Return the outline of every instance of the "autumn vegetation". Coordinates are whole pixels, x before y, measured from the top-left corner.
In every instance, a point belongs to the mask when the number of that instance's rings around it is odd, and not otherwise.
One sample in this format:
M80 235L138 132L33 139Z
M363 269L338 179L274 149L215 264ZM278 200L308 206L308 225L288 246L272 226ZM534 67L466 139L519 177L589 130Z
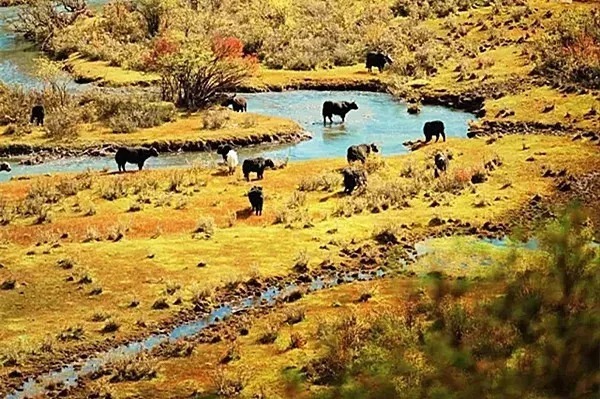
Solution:
M453 138L398 156L371 156L364 166L369 176L367 188L345 196L340 170L348 165L344 158L280 163L283 167L265 172L265 214L256 217L250 210L246 192L256 184L202 162L176 168L119 174L103 171L24 177L0 184L0 363L0 395L19 380L15 373L35 373L168 328L220 304L216 294L254 295L274 282L296 283L294 301L282 300L256 311L216 320L209 333L165 343L149 352L113 361L66 395L85 398L158 397L336 398L485 398L588 399L600 389L598 296L600 292L598 238L598 114L600 82L600 13L588 2L563 3L534 0L298 0L113 0L97 8L79 0L26 0L12 27L49 57L36 61L40 88L31 89L0 83L0 143L146 144L158 140L217 140L296 131L297 123L277 118L232 112L221 107L223 93L241 89L293 88L330 83L336 89L374 83L422 109L426 95L482 96L487 115L472 125L486 135L469 140ZM76 61L122 75L135 71L136 82L147 87L72 92L65 72L74 72ZM382 73L367 74L363 65L366 51L385 50L395 61ZM376 281L344 281L336 275L354 267L387 273ZM435 179L432 161L437 150L453 154L448 172ZM305 289L312 276L334 276L339 285L316 292ZM29 111L36 103L46 106L48 118L45 127L30 126ZM579 195L582 204L570 204Z

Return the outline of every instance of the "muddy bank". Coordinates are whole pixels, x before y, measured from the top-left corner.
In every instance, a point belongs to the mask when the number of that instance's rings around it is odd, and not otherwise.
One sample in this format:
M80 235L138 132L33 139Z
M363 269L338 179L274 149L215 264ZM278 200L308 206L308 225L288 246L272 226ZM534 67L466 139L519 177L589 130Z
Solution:
M125 143L113 142L77 147L47 144L38 145L22 144L17 143L0 146L0 158L25 157L20 163L24 165L35 165L49 160L85 156L93 157L110 156L122 145L133 146L139 145L147 147L152 146L162 153L199 152L206 152L215 151L218 146L225 143L230 143L238 147L249 147L264 144L283 144L296 143L313 138L308 132L300 130L296 132L266 134L226 139L221 139L174 141L157 141L138 143Z

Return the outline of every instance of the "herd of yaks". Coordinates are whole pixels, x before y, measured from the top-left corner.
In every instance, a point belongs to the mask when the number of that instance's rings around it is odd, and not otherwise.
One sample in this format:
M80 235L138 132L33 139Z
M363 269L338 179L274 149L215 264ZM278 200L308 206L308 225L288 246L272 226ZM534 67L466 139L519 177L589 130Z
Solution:
M125 164L137 164L140 171L143 167L145 162L149 157L158 157L158 152L155 148L137 147L123 147L117 149L115 157L119 172L126 172ZM332 116L337 114L344 123L347 112L358 109L356 102L340 101L342 102L324 101L322 109L322 115L325 126L328 118L332 124ZM258 180L263 180L265 168L276 168L273 160L260 157L243 160L242 169L245 180L250 182L250 173L256 173ZM367 181L366 171L362 168L347 167L342 170L345 193L351 194L355 188L365 186ZM367 144L352 145L347 150L347 161L351 164L359 160L363 165L370 154L379 152L379 148L375 143ZM226 166L228 175L233 175L239 164L239 157L233 146L228 144L218 146L216 153L221 155ZM440 136L446 141L444 122L437 120L425 122L423 129L426 143L430 142L435 135L437 143ZM264 201L264 194L261 186L253 186L247 195L251 203L252 211L257 215L261 215ZM225 100L221 105L226 106L231 105L236 112L247 112L247 100L243 97L234 94ZM435 172L436 177L447 169L449 159L443 154L437 153L434 160ZM42 107L37 106L32 109L31 123L43 124L44 112ZM0 171L10 172L12 167L6 162L0 162ZM372 64L373 67L379 64Z

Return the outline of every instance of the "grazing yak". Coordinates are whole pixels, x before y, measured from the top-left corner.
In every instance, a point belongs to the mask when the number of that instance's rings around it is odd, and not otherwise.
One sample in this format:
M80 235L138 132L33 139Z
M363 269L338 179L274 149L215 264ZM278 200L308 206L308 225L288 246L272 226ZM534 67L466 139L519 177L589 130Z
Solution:
M226 157L229 152L234 149L232 145L230 144L222 144L217 147L217 151L216 151L218 155L221 155L224 161L228 161Z
M37 126L41 125L42 126L44 125L45 111L44 106L40 105L32 106L30 121L31 124L36 124Z
M0 162L0 172L4 171L9 172L11 172L11 168L9 163L5 162Z
M348 112L352 110L358 110L358 105L354 102L350 102L346 101L338 102L326 101L323 103L322 114L325 127L329 117L330 124L333 124L332 117L333 115L337 115L341 117L342 123L345 121L345 117Z
M372 68L376 66L381 74L386 64L393 64L393 61L390 56L384 53L380 52L369 52L366 56L366 67L369 71L369 73L372 73Z
M347 148L347 161L350 163L357 161L359 161L364 164L367 158L371 152L378 153L380 148L374 143L370 143L372 144L367 144L353 145Z
M231 150L227 153L226 158L226 162L228 169L228 173L229 175L233 175L239 163L238 156L237 152L235 150Z
M124 172L126 171L125 167L126 163L137 164L141 171L146 160L150 157L158 157L158 152L154 147L149 148L139 147L119 147L115 155L115 160L119 168L119 172L123 171Z
M246 98L242 97L237 97L236 93L232 96L228 96L224 102L221 105L227 107L231 105L234 111L237 112L246 112L247 110L247 102Z
M367 174L366 170L351 167L347 167L342 170L344 189L344 193L351 194L355 188L366 186L367 182Z
M251 206L252 210L257 216L262 214L264 199L263 191L261 186L253 186L247 195L249 199Z
M249 181L249 174L253 172L257 173L257 179L262 181L263 177L264 171L266 167L275 168L274 162L270 159L265 159L261 157L250 159L244 160L242 167L243 173L246 180Z
M430 142L434 135L436 137L436 142L438 142L440 134L442 136L444 143L446 140L445 129L443 121L436 120L434 121L429 121L424 124L423 131L426 141L426 143Z
M440 173L445 173L449 167L449 163L450 157L446 154L439 152L435 154L434 159L434 167L435 165L434 177L437 178L442 174Z

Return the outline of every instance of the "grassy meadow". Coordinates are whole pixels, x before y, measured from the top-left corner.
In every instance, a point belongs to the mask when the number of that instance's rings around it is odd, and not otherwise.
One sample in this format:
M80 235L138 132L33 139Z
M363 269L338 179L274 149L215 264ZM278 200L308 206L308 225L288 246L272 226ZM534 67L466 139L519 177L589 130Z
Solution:
M360 1L282 0L177 2L168 0L114 1L91 13L70 12L48 24L20 28L56 61L39 65L45 89L31 91L0 83L0 148L23 145L87 149L112 143L134 145L199 141L256 140L266 136L297 137L302 128L292 120L222 109L216 100L218 92L308 89L385 91L419 108L425 98L482 98L485 115L474 123L479 136L429 144L401 156L371 156L364 166L369 184L350 195L343 194L342 172L346 159L323 159L290 163L265 173L265 180L245 182L239 167L235 174L204 165L123 173L93 171L21 177L0 185L0 396L17 389L24 379L169 328L225 301L242 298L273 282L301 282L336 271L385 269L386 278L342 284L219 320L203 334L173 342L148 353L111 363L73 388L48 383L46 395L88 398L447 398L591 398L598 389L598 252L589 243L598 239L600 88L600 18L594 1L514 0L392 0ZM80 81L92 81L111 90L72 94L56 80L57 69L64 68ZM367 73L363 55L376 48L389 53L395 61L382 72ZM263 216L253 216L246 193L255 185L263 186L265 200ZM27 110L42 102L49 112L46 127L31 127ZM434 179L434 155L442 151L450 157L449 170ZM506 235L515 238L509 246L488 239ZM567 205L577 198L582 203L562 216ZM534 247L523 246L519 239L536 238Z

